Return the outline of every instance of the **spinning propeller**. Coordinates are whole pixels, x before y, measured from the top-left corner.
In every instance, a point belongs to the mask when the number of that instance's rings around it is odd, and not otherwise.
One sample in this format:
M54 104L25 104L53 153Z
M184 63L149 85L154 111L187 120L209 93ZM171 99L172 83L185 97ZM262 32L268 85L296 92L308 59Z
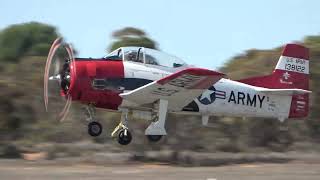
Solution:
M49 108L48 104L49 100L53 95L50 90L55 88L50 85L56 86L55 91L60 93L56 93L63 97L64 101L65 101L64 106L60 111L58 115L59 121L64 121L68 113L71 106L72 98L70 94L70 88L72 80L72 74L76 73L74 56L72 47L68 43L63 42L62 38L57 38L53 43L50 49L46 62L44 77L44 102L46 111L48 112Z

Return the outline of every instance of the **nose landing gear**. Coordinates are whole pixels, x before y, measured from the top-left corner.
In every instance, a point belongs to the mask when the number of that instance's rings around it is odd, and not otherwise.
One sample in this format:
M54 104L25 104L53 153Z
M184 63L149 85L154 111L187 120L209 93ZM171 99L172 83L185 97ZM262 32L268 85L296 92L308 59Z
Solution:
M99 122L95 121L93 121L89 123L88 126L88 134L94 137L95 137L99 136L102 132L102 126Z
M88 127L88 134L91 136L96 137L100 135L101 135L103 129L102 124L95 120L95 110L93 105L91 104L90 104L86 107L85 111L86 119L89 122Z

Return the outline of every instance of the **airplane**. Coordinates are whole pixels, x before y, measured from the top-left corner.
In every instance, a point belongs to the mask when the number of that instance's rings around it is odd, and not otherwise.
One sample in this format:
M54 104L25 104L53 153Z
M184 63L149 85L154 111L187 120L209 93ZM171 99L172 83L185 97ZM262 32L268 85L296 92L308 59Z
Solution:
M59 86L60 95L66 99L65 106L59 114L60 121L65 120L72 102L79 102L85 105L86 118L88 122L88 133L92 136L99 136L102 132L103 127L95 117L95 108L100 108L121 113L121 118L119 124L110 135L117 138L119 144L126 145L132 141L132 135L129 129L129 115L150 121L150 125L145 130L145 134L149 141L158 142L163 136L167 135L165 125L169 113L193 115L198 115L204 126L208 125L209 116L257 117L274 118L283 121L287 119L307 117L309 110L309 60L309 50L300 44L286 44L273 72L269 75L248 78L237 80L228 79L224 73L189 65L180 59L176 57L157 50L143 47L122 47L101 58L75 58L71 45L63 42L62 38L58 38L53 43L50 49L46 63L44 78L44 102L46 110L48 110L49 88L53 83ZM58 53L58 49L62 49L66 53Z

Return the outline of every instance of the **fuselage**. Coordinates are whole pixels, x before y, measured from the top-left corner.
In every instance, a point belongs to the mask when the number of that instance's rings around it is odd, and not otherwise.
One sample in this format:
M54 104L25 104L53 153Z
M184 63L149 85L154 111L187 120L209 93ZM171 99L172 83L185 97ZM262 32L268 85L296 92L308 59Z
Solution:
M284 118L288 118L290 109L291 101L291 96L270 95L256 91L254 86L249 85L239 82L228 79L221 79L210 88L197 98L193 101L198 105L200 112L204 114L215 115L229 116L250 117L259 117Z
M188 67L171 68L136 62L102 59L78 59L75 60L76 73L73 77L74 84L70 92L72 99L86 104L91 103L97 107L106 109L117 110L123 106L128 107L137 108L133 103L125 101L119 96L120 93L130 91L181 70ZM208 115L224 116L257 117L288 118L292 96L285 96L269 95L257 92L253 86L228 79L223 78L216 83L197 98L180 110Z

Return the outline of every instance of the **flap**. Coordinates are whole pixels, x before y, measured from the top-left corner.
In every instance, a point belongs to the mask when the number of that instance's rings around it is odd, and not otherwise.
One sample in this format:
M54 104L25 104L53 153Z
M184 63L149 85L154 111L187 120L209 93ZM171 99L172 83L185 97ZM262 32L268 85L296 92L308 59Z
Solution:
M195 98L199 96L202 92L210 87L225 75L222 73L200 68L189 68L178 72L165 77L157 81L152 82L146 85L129 92L120 94L121 97L127 100L135 103L142 106L147 105L156 101L160 99L164 99L169 101L168 108L170 110L177 111L181 109L188 104Z

